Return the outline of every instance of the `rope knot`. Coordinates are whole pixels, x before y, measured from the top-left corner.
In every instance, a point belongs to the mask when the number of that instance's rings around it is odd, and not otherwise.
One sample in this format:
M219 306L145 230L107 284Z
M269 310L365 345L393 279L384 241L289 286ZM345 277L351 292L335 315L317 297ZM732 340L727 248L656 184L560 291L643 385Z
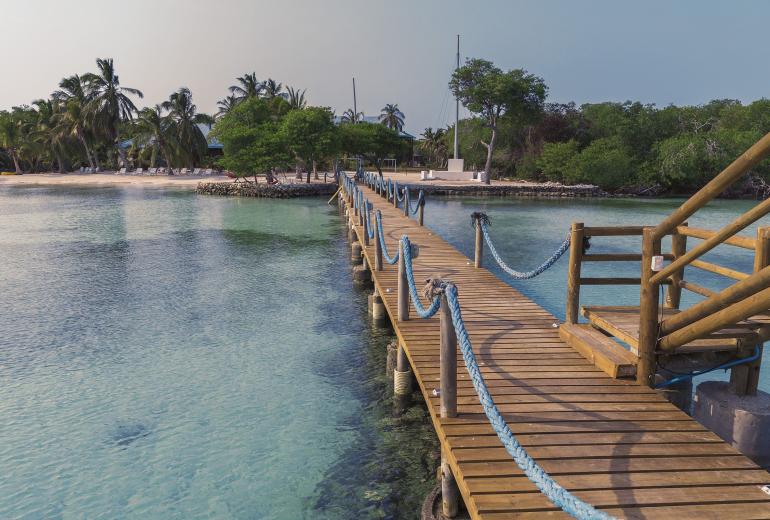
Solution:
M443 294L447 284L443 279L439 278L434 278L432 277L425 280L425 284L423 290L423 296L428 300L432 300L434 298Z
M477 220L482 224L489 226L491 225L491 221L489 217L486 213L480 212L473 212L471 215L471 227L475 227Z

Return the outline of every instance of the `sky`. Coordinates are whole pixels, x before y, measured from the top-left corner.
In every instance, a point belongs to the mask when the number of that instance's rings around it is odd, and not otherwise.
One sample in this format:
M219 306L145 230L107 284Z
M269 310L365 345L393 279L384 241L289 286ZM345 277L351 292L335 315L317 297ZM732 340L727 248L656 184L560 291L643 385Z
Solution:
M329 106L339 115L352 105L352 77L356 78L358 109L375 116L386 103L397 103L406 116L406 129L417 136L427 127L441 127L453 121L454 104L447 86L455 61L456 34L461 35L461 58L484 57L504 69L522 68L545 79L551 102L639 101L658 104L700 104L719 97L747 101L770 96L770 48L767 44L767 22L770 18L770 1L650 0L638 1L606 0L465 0L279 0L0 0L2 27L2 73L0 77L0 110L50 95L63 76L94 70L96 57L113 57L122 85L141 89L145 96L140 105L160 103L182 85L191 89L199 110L212 114L236 77L254 71L259 79L273 78L285 85L307 89L306 97L311 105Z

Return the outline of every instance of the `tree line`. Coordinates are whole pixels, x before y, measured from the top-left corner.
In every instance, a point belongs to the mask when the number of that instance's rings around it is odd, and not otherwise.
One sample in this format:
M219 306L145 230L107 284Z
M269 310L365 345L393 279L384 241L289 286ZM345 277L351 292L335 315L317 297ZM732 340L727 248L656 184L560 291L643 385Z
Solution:
M372 164L379 165L384 157L407 157L409 153L399 135L406 118L395 103L384 106L376 124L363 122L363 114L347 110L336 125L333 112L329 108L308 106L304 90L286 86L270 78L260 82L254 72L238 77L226 96L217 103L218 111L212 115L198 111L189 88L183 87L170 94L166 101L139 109L135 104L144 97L140 90L122 85L112 59L96 59L97 71L64 77L50 97L0 112L0 170L13 169L16 173L50 171L66 172L86 165L94 170L146 166L188 167L217 165L243 177L259 174L271 175L276 169L293 167L298 172L314 170L320 164L325 165L340 154L350 154L367 158ZM200 125L213 126L212 135L222 142L225 156L217 159L208 155L208 142Z
M521 69L502 71L487 60L469 59L451 78L449 87L474 116L460 121L458 136L461 154L467 166L487 172L487 180L492 177L564 182L569 184L590 183L612 191L640 193L685 193L698 189L745 150L770 130L770 100L764 98L748 104L729 99L714 100L701 106L658 106L628 101L585 104L546 102L548 89L544 80ZM455 130L453 125L445 129L426 128L419 144L429 163L438 167L445 165L451 149ZM770 178L770 164L766 161L753 168L749 180Z

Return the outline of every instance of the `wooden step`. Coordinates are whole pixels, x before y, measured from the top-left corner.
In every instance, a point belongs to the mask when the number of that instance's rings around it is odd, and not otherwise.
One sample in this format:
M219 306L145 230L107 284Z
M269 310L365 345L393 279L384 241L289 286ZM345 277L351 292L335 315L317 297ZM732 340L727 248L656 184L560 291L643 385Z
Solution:
M613 378L626 377L635 377L636 371L637 357L619 344L589 325L585 324L562 324L559 329L560 337L584 357Z

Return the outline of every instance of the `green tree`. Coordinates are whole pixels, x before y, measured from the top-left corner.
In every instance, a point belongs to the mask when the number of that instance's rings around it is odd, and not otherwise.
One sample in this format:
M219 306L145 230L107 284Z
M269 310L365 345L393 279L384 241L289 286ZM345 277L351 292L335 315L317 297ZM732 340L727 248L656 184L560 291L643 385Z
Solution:
M265 173L269 183L273 181L273 169L287 165L291 160L292 156L279 132L281 121L289 110L288 103L281 98L267 99L252 97L240 103L218 121L210 134L220 141L224 148L224 155L218 162L223 167L234 172L238 177L254 176L256 183L258 174Z
M387 104L381 109L381 113L379 117L380 122L389 128L400 132L403 129L405 117L402 111L399 109L398 104Z
M207 150L207 141L198 124L210 123L210 118L203 114L198 114L196 105L192 101L191 91L184 87L169 96L169 100L162 104L162 108L169 111L168 118L173 122L172 131L176 154L182 163L187 165L191 170L196 163L200 163Z
M446 129L440 128L434 131L431 127L427 127L423 133L419 142L418 146L427 156L429 164L433 165L437 167L442 167L446 165L448 156L448 149L446 141Z
M157 157L159 153L162 156L168 167L173 165L172 159L173 143L176 137L174 133L174 124L172 120L164 114L164 109L162 105L157 104L153 107L147 107L141 110L137 117L134 137L136 144L151 149L151 153L150 166L154 168L157 164Z
M131 120L137 109L129 96L143 97L142 91L134 88L122 87L111 58L105 59L96 59L98 74L88 73L83 76L88 88L85 110L93 120L93 127L101 130L112 144L120 153L120 126L123 121Z
M287 99L292 109L301 109L305 108L307 104L305 96L306 89L298 90L300 89L295 90L295 89L291 87L287 87Z
M217 119L225 115L237 105L239 101L240 101L238 97L233 94L228 96L217 102L217 106L218 110L215 115Z
M618 137L608 137L595 140L571 161L565 172L567 181L578 183L582 182L596 184L602 188L612 190L622 187L635 184L636 180L636 171L631 157L627 149Z
M257 80L255 71L236 78L237 84L229 87L231 94L235 95L239 101L247 98L258 97L264 89L264 83Z
M577 141L573 139L566 142L561 142L545 143L539 158L536 161L536 165L546 179L550 181L562 182L567 179L574 178L578 176L572 169L574 167L576 158L579 153Z
M337 128L333 122L333 115L330 109L323 107L311 107L300 110L292 110L283 119L279 133L290 151L301 161L305 163L307 174L307 183L310 183L311 169L317 179L316 162L334 155L337 150Z
M487 151L484 180L489 185L491 175L492 162L500 119L505 116L516 121L518 125L530 124L541 114L547 90L543 80L521 69L517 69L504 72L489 61L481 59L469 59L464 66L457 69L453 74L449 84L451 90L466 108L482 118L490 131L489 142L481 141Z
M282 83L276 81L270 78L263 83L263 88L262 95L267 98L271 98L279 96L285 96L282 91L283 91L283 87Z
M341 118L341 122L349 124L357 123L363 120L363 116L364 116L363 112L355 112L351 107L342 114Z
M35 138L50 154L57 164L57 169L59 173L64 173L65 169L64 158L64 152L66 140L60 133L55 131L56 124L55 120L57 114L61 108L61 103L52 99L45 100L41 99L32 102L37 110L37 118L35 132Z
M0 147L8 154L12 161L15 169L15 173L20 174L22 170L20 163L20 149L23 145L24 131L23 127L25 123L12 112L4 111L0 113Z
M357 124L345 124L339 126L340 149L349 155L362 157L374 165L382 176L382 160L403 153L405 144L396 131L392 130L381 124L361 122Z

